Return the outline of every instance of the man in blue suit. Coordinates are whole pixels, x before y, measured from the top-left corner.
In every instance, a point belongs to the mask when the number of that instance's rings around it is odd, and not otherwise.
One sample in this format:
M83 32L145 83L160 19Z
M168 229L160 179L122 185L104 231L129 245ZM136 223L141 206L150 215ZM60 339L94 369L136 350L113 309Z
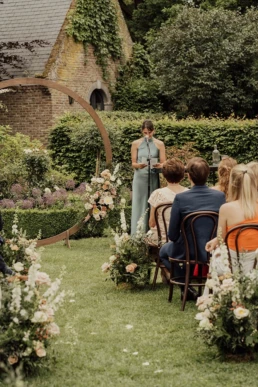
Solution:
M188 162L187 167L188 178L190 181L192 188L189 190L176 195L172 206L168 234L170 242L164 244L160 250L160 260L169 271L171 265L168 259L170 257L180 259L184 259L185 251L184 241L180 231L181 222L187 215L197 211L210 211L219 212L220 206L225 203L225 196L222 192L208 188L206 184L210 171L209 166L205 160L199 157L195 157ZM204 243L203 247L209 238L209 231L206 223L202 224L205 220L200 220L198 226L200 228L200 232L197 237L201 239L199 242ZM184 276L184 268L179 267L179 265L175 267L175 276ZM206 261L207 257L207 254L204 248L200 253L204 254L200 256L200 260Z

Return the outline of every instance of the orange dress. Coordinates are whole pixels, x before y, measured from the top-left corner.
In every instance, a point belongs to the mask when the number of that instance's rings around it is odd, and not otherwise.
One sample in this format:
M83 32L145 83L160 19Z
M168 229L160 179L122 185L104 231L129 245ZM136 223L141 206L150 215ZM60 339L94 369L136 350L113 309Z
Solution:
M239 252L248 251L255 251L258 247L258 233L257 231L252 229L248 229L248 230L242 232L238 239L239 251ZM256 214L255 218L251 219L247 219L237 224L233 225L230 226L226 228L227 232L231 229L236 226L241 225L252 223L254 224L254 223L258 224L258 214ZM231 250L236 250L235 241L238 230L232 232L229 236L228 241L228 245Z

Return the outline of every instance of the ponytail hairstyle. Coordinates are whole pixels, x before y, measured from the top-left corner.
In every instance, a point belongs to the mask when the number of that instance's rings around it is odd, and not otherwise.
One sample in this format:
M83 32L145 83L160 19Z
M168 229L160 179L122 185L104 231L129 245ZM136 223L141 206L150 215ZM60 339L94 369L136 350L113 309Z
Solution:
M237 166L237 161L234 159L230 157L224 157L220 162L218 166L218 175L219 179L218 184L220 188L221 191L225 194L226 198L227 200L228 198L228 193L229 183L230 173L232 169L236 164Z
M237 164L232 170L230 175L229 188L229 201L239 200L241 206L243 210L245 219L253 219L256 214L256 208L258 195L257 194L257 184L254 173L251 168L244 164Z
M254 173L257 185L257 189L258 187L258 163L257 161L254 161L250 162L246 165L251 168Z

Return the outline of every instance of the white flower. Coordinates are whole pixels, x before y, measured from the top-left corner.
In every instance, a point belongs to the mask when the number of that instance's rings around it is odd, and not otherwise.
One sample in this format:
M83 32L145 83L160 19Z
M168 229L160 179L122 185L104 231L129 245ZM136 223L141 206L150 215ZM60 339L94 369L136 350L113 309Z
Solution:
M249 310L242 307L239 307L234 310L234 314L237 319L241 319L244 318L248 316L250 312Z
M92 191L92 187L91 189L90 185L87 184L86 186L86 190L87 192L91 192Z
M14 317L13 319L14 323L19 324L19 321L17 317Z
M113 204L113 198L110 196L105 196L104 199L104 204L109 205Z
M50 194L51 192L52 191L48 188L45 188L44 191L46 194Z
M23 308L20 312L20 315L25 319L27 319L28 315L28 312L24 309Z
M215 285L215 283L213 279L208 279L205 284L209 289L213 289L213 288Z
M126 202L125 198L121 198L120 203L124 205L126 204Z
M61 189L56 185L55 184L54 188L57 192L58 191Z
M144 366L149 366L151 364L149 362L145 362L141 364Z
M118 178L117 183L118 186L122 184L121 180L119 179Z
M111 263L115 261L117 258L115 255L111 255L113 256L110 256L109 260Z
M33 318L30 320L35 323L43 322L47 321L48 317L47 316L44 312L40 311L36 311L38 312L35 312Z
M101 267L102 272L107 273L110 268L110 264L107 262L105 262Z
M85 203L84 207L85 207L86 210L89 210L93 207L91 203Z
M233 290L234 284L235 284L232 278L227 278L229 279L224 279L221 286L221 290L225 291L229 291Z
M25 351L24 351L22 355L25 356L25 357L30 355L32 351L32 348L28 347L27 347Z
M133 325L127 324L126 327L126 329L132 329L133 327Z
M24 153L27 154L33 153L32 152L32 150L30 149L24 149Z
M24 270L24 266L23 263L19 262L16 262L13 266L16 272L20 272L20 271Z
M211 323L210 322L208 318L206 317L204 317L200 322L199 324L200 328L201 328L205 330L211 330L213 328L213 324Z

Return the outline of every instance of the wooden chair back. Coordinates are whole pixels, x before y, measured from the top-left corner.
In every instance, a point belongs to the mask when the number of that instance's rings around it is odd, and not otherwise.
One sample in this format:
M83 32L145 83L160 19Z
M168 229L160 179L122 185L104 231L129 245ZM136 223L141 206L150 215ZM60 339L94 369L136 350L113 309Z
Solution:
M192 263L200 264L209 262L210 253L205 251L205 244L216 236L217 231L218 217L218 213L213 211L197 211L199 212L194 212L186 216L183 220L181 224L181 231L184 239L185 245L185 260ZM201 229L198 229L198 221L202 219L203 223L204 222ZM205 254L206 259L199 259L204 257ZM205 228L205 234L204 231L204 226Z
M171 212L172 204L171 202L167 202L159 205L155 208L154 216L157 229L158 239L158 244L160 248L162 244L162 237L160 221L161 221L163 225L163 229L165 230L166 242L168 242L168 229L165 216L168 211Z
M248 230L252 229L257 231L257 236L255 240L256 243L257 241L257 246L256 246L258 249L258 223L247 223L249 224L244 224L236 226L230 229L227 233L225 237L225 243L227 247L229 259L229 264L232 271L232 263L229 246L228 245L228 239L231 234L237 230L234 243L235 241L235 250L237 254L238 260L240 257L241 250L240 252L239 249L239 239L241 234ZM254 268L256 267L257 261L255 258L254 264Z

